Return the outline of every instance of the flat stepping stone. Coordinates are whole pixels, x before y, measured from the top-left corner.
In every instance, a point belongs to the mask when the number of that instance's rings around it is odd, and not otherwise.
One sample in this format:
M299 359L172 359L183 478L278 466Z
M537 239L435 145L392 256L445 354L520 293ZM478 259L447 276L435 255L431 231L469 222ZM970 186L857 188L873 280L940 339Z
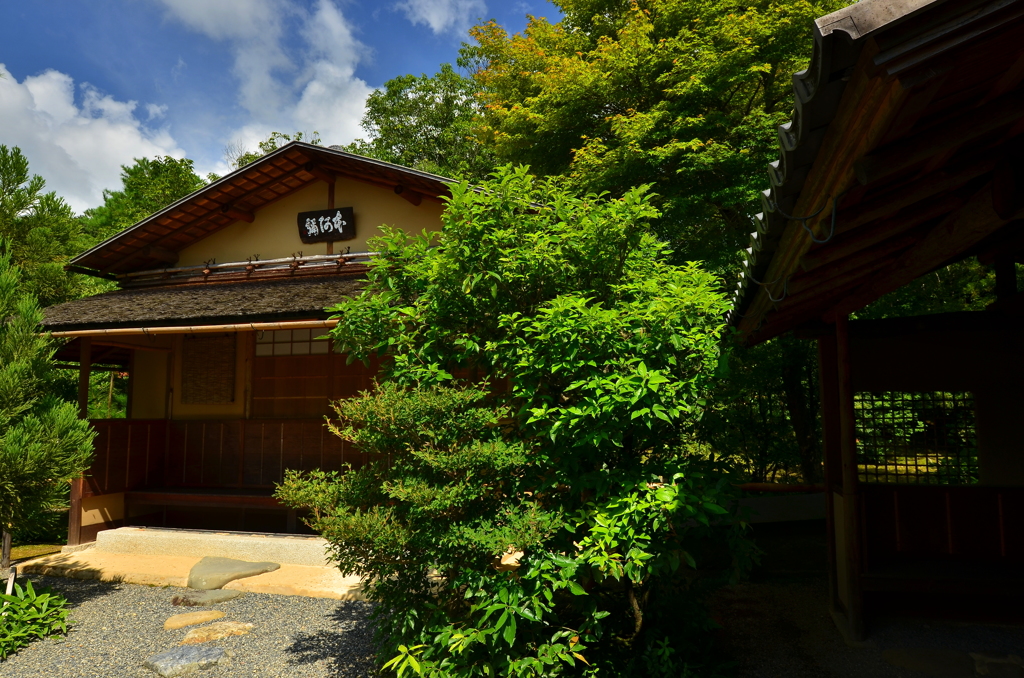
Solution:
M171 600L172 605L189 607L214 605L231 600L243 595L241 591L213 589L215 590L193 591L173 596Z
M173 630L182 628L215 620L225 616L224 612L212 610L200 611L175 615L167 619L164 624L164 630Z
M226 621L224 622L215 622L206 626L190 630L186 635L181 644L184 645L190 645L199 644L232 636L238 636L248 634L253 627L253 624L234 621Z
M240 579L278 570L281 565L271 562L251 562L226 558L208 556L199 561L190 571L188 579L188 587L192 589L206 590L219 589L229 582Z
M231 655L222 648L215 647L180 646L148 658L144 665L164 678L170 678L191 673L198 670L204 670L226 661Z

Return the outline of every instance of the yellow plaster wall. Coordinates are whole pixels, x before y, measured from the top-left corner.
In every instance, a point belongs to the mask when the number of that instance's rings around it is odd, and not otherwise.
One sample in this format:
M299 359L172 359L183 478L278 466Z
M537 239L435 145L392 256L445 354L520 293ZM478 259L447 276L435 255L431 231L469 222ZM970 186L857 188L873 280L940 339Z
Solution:
M82 527L124 519L124 492L90 497L83 497L82 502Z
M173 357L173 375L172 419L225 419L244 418L247 398L246 388L248 381L247 376L251 368L249 347L254 340L254 332L235 332L236 346L235 392L232 403L214 404L185 404L181 402L181 375L183 335L173 335L174 350Z
M168 361L171 354L167 352L160 352L149 350L137 350L134 357L131 413L133 419L160 419L166 417ZM160 337L170 347L173 342L167 337Z
M179 252L179 266L199 265L211 259L221 263L244 260L257 254L264 260L291 256L300 251L305 255L327 254L326 243L302 244L298 233L297 216L299 212L326 209L328 185L323 182L318 182L264 207L256 213L253 223L236 222ZM383 224L397 226L413 233L440 229L443 206L437 201L425 199L417 207L391 190L351 179L338 178L335 189L335 207L353 207L356 226L356 239L334 243L335 253L344 252L347 247L354 253L367 251L367 239L379 234L379 226Z

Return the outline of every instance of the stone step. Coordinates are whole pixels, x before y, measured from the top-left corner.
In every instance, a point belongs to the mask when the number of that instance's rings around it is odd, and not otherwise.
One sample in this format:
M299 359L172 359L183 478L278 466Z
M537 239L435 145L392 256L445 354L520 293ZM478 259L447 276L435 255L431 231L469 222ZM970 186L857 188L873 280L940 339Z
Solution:
M146 555L102 552L94 548L78 552L45 556L24 563L20 568L23 573L158 586L186 587L190 570L202 559L197 556ZM229 582L223 589L254 593L266 593L347 600L364 600L358 577L343 577L336 567L283 564L278 570Z
M88 550L101 553L142 555L147 556L185 556L199 558L205 556L211 556L250 561L267 561L283 564L322 567L332 567L326 553L327 542L323 538L310 536L261 534L137 527L123 527L99 532L95 544Z

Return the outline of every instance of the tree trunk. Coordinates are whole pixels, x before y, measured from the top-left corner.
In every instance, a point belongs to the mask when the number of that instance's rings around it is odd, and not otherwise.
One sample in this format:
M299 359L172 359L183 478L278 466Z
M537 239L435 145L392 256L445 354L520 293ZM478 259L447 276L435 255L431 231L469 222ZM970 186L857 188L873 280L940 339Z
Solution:
M2 533L2 556L0 556L0 570L5 570L10 567L11 561L12 534L5 530Z

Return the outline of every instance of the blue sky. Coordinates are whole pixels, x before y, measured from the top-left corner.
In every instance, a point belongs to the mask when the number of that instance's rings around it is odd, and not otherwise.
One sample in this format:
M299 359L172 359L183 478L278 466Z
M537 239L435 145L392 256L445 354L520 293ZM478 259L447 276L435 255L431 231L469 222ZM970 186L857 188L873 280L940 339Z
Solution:
M100 203L103 188L117 188L120 166L135 157L167 154L195 159L199 171L225 173L224 150L230 143L250 147L273 131L318 131L326 144L346 143L363 134L358 124L367 94L390 78L407 73L434 73L442 62L454 62L469 27L482 19L495 19L511 33L524 29L527 13L558 20L558 10L546 0L387 0L375 3L343 0L0 0L0 144L21 147L35 172L79 211Z

